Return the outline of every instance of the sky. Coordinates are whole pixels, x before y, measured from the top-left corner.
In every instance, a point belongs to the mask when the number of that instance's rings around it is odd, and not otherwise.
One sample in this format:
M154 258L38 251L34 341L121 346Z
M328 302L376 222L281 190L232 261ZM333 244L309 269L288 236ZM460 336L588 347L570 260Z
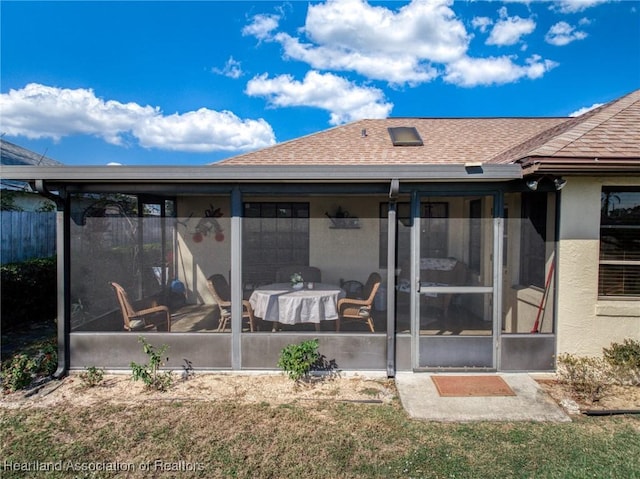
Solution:
M563 117L576 115L640 88L640 0L476 1L427 0L399 1L330 0L326 1L199 1L41 2L0 0L0 135L6 140L69 165L203 165L366 118L409 117Z

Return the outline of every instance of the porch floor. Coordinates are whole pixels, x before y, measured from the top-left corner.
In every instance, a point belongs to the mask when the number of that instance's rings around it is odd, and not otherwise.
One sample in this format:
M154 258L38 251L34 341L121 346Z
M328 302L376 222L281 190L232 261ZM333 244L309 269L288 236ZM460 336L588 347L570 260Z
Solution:
M446 317L438 309L430 309L422 316L420 335L490 335L492 330L491 323L475 317L464 309L451 307ZM218 332L219 316L217 305L191 304L181 307L172 313L172 332ZM341 332L369 332L366 322L343 320L341 324ZM397 313L397 332L410 333L410 324L408 311L404 311L399 309ZM279 331L317 332L313 324L299 324L297 325L280 325ZM374 311L375 331L381 333L386 331L386 311ZM257 318L258 332L271 332L274 324ZM327 321L320 324L320 331L329 333L335 331L335 322ZM243 328L244 333L250 331L245 321ZM229 333L230 329L228 325L223 332Z

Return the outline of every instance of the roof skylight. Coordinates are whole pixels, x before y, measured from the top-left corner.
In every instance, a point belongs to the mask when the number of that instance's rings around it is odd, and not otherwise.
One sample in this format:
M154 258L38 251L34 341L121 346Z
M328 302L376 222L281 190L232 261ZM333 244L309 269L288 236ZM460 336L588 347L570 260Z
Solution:
M423 142L416 128L414 127L389 127L388 130L389 133L394 146L423 146Z

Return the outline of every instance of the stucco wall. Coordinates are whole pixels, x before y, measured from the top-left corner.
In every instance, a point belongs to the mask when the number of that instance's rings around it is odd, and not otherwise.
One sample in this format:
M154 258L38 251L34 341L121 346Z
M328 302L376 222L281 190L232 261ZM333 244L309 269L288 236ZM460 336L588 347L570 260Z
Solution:
M177 239L178 243L176 260L177 276L186 286L189 303L198 303L213 304L213 299L206 285L206 279L213 274L223 274L227 279L230 269L230 243L231 239L230 222L230 201L228 197L190 197L180 198L177 203L178 212ZM206 216L206 210L215 210L219 208L223 216L215 218L216 226L222 230L221 235L217 235L213 224Z
M640 340L640 301L629 301L614 299L598 299L598 277L600 206L601 188L605 185L640 185L640 178L601 178L565 177L568 181L561 195L561 210L558 252L558 286L557 347L558 353L569 353L579 355L601 355L603 347L607 347L613 342L621 342L625 337Z
M323 282L338 284L340 279L349 280L357 280L364 283L372 271L380 271L379 264L379 203L385 199L370 197L352 197L348 198L330 197L313 198L310 202L311 223L310 228L310 265L321 267ZM325 211L331 215L340 207L348 211L351 217L359 217L359 229L341 229L331 228L331 221L325 215Z

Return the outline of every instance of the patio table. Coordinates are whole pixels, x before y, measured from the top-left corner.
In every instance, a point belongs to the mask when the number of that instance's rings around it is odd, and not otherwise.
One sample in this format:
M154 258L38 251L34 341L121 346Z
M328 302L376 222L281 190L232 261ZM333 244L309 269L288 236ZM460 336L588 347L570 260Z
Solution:
M346 292L337 286L323 283L315 283L311 289L306 284L302 289L295 289L288 283L276 283L257 288L251 295L249 300L256 316L271 322L290 325L312 323L319 331L320 321L334 321L338 319L337 301L346 296Z

